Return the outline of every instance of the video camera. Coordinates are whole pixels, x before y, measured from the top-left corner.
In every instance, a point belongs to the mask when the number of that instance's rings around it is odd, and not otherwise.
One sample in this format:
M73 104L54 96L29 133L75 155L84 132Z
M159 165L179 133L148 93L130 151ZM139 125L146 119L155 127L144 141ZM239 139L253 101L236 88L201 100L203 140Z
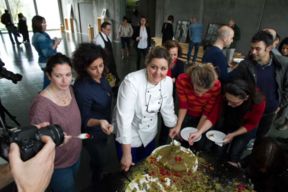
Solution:
M12 81L15 85L18 81L21 81L22 77L23 76L19 74L15 74L12 72L7 70L4 66L5 65L0 58L0 78L5 78Z
M64 134L62 128L58 125L50 125L46 127L38 129L37 127L30 125L32 126L28 126L19 128L18 127L10 129L6 129L5 127L0 127L0 154L3 158L7 159L8 155L8 150L11 143L13 142L17 143L20 149L20 152L22 160L25 161L36 155L41 149L44 145L44 143L42 142L40 137L44 135L50 136L57 146L58 146L63 143L64 139Z

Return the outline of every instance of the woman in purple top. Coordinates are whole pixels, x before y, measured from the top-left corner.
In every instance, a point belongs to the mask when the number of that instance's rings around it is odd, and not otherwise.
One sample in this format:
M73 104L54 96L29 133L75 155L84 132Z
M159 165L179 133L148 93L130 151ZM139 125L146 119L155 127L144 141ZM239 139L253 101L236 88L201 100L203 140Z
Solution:
M79 109L74 96L73 91L70 85L72 78L72 65L70 60L67 56L57 53L48 60L46 68L46 73L51 82L46 88L37 95L33 101L30 111L30 120L31 124L35 124L43 122L48 122L51 124L57 124L61 126L66 134L65 142L66 143L56 148L55 168L50 185L53 192L67 191L71 192L75 191L75 179L76 173L79 167L79 160L82 144L80 140L78 139L71 138L71 136L76 136L80 134L81 130L81 118Z

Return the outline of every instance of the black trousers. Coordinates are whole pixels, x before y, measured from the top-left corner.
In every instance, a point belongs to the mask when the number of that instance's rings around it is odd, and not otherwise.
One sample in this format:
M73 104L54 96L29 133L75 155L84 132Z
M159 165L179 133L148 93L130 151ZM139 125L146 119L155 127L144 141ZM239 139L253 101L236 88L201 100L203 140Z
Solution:
M271 127L274 119L275 119L276 115L276 113L275 112L271 112L273 113L264 114L261 119L259 123L256 135L256 141L255 141L257 144L257 141L264 137L265 137L266 133L267 134Z
M233 139L231 143L227 144L224 144L222 147L215 144L213 145L212 150L212 151L219 160L224 159L226 160L235 162L239 162L241 159L242 154L250 140L254 138L255 138L255 136L257 129L253 129L253 130L242 135L238 136Z
M141 66L140 67L141 61L141 57L143 57L145 59L146 56L148 52L148 51L147 47L146 49L141 49L137 48L137 70L139 70Z

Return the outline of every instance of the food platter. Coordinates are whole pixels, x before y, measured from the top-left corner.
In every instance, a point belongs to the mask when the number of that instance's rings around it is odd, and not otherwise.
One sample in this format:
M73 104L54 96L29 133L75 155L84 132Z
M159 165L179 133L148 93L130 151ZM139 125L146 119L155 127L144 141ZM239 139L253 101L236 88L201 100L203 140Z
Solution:
M237 64L244 60L244 58L233 58L233 62L237 63Z
M157 148L153 151L151 155L130 170L128 175L125 178L124 192L155 192L159 191L164 192L204 192L208 191L219 192L227 191L250 192L255 192L252 185L244 178L241 171L240 175L236 174L227 167L223 165L216 166L216 164L212 164L202 157L198 153L196 157L191 150L176 144L178 144L175 139L170 145L164 145ZM194 165L189 167L183 166L186 161L186 157L189 157L188 165L192 164ZM177 164L181 165L185 169L179 169ZM175 161L167 161L171 159ZM180 156L184 154L185 157ZM228 181L229 185L226 185Z
M172 186L171 179L167 178L165 178L165 182L160 182L159 178L151 176L148 174L143 174L145 175L140 175L138 176L129 183L125 191L126 192L152 192L159 191L164 192L169 191L177 191L175 186Z

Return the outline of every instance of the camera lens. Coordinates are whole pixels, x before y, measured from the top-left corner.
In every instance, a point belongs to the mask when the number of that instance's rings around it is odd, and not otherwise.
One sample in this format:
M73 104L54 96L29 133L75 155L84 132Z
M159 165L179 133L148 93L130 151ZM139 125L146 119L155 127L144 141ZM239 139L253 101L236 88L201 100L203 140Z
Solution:
M56 145L57 146L63 143L64 139L64 134L62 128L58 125L49 125L49 126L42 128L38 130L40 136L42 135L46 135L51 137L55 143Z

